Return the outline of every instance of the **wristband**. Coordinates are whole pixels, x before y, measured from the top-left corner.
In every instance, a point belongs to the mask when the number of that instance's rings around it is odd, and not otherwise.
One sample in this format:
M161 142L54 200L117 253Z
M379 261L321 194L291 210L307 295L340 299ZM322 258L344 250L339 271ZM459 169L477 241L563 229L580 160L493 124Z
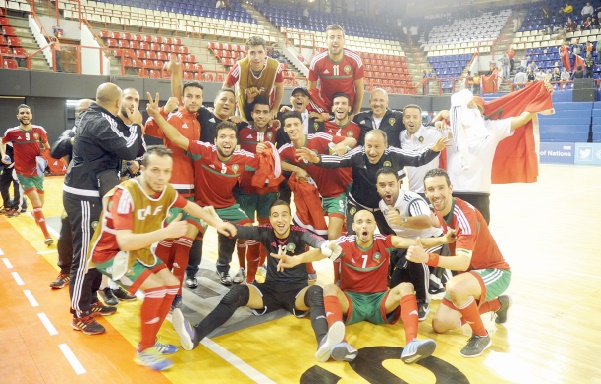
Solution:
M427 253L428 257L427 265L433 267L437 267L439 263L440 255L439 255L435 253Z

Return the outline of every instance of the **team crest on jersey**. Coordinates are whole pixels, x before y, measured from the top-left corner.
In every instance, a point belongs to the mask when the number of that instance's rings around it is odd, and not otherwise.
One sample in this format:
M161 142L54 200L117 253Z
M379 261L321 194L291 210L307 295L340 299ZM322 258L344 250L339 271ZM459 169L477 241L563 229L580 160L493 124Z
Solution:
M348 75L351 71L351 67L350 65L346 65L344 68L344 72Z
M347 134L348 137L352 137L353 136L353 132L352 131L348 131Z
M38 139L39 138L39 134L36 132L34 132L33 135L34 139Z
M377 253L374 253L372 257L374 261L378 262L379 263L381 259L382 256L380 252L375 252Z
M91 227L95 230L97 227L99 223L97 222L99 221L94 221L91 223Z
M316 122L314 122L313 126L315 131L318 131L319 127L319 124Z
M389 120L389 124L392 126L394 126L396 122L396 119L394 118L390 118Z
M383 164L384 167L391 167L391 162L389 161L385 161Z
M294 243L288 243L286 247L287 251L292 252L294 252L296 247L296 244Z
M232 167L233 172L236 172L234 173L238 172L239 168L239 165L237 164L233 164Z
M356 213L356 209L355 207L351 207L350 212L351 215L354 215Z
M273 133L271 132L267 132L267 137L270 141L272 139L273 135Z

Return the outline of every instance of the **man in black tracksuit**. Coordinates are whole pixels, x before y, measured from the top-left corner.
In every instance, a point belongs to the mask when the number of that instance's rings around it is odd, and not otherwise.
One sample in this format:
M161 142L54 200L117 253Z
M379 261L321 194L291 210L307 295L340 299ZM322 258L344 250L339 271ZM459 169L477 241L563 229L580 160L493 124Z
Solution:
M92 267L86 274L86 264L81 262L86 259L90 241L102 210L102 203L99 191L98 176L104 172L114 169L115 175L120 168L122 159L133 159L143 155L145 147L141 130L142 116L137 110L128 118L133 122L129 128L117 115L121 107L122 90L113 83L103 83L97 88L96 101L83 115L77 127L73 148L73 156L65 180L63 191L63 202L72 228L73 242L73 257L70 278L71 312L75 315L71 327L89 335L105 333L104 327L95 321L93 315L97 314L105 315L114 313L116 309L112 307L105 307L98 302L97 292L101 283L101 274ZM102 185L107 190L114 186Z
M367 132L378 129L384 131L387 135L388 141L388 145L392 147L401 148L400 134L405 128L403 121L403 115L402 111L395 111L388 108L389 104L388 95L386 91L380 87L372 91L369 100L370 110L357 113L353 118L353 122L357 124L361 129L361 135L358 141L358 145L364 145L364 137Z

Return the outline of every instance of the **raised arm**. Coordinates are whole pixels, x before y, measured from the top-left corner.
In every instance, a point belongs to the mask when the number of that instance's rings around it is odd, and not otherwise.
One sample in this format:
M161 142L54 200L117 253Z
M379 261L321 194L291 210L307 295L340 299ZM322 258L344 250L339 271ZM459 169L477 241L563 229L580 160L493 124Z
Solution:
M183 135L175 128L164 119L160 112L160 108L158 107L159 95L157 92L154 101L148 91L147 95L149 102L146 108L148 115L152 117L161 130L165 135L171 141L185 150L189 149L189 139Z
M428 245L418 242L417 244L409 247L406 255L406 259L415 263L424 263L430 266L445 268L458 271L464 271L468 269L471 261L471 251L458 248L457 251L457 255L447 256L442 256L432 253L425 253L424 246L428 247Z
M207 224L216 228L218 232L225 236L232 237L236 235L237 231L236 227L230 223L224 222L215 214L213 214L214 210L212 207L207 207L203 208L193 202L188 202L183 210L191 215L200 219L207 223ZM213 209L206 209L211 208Z

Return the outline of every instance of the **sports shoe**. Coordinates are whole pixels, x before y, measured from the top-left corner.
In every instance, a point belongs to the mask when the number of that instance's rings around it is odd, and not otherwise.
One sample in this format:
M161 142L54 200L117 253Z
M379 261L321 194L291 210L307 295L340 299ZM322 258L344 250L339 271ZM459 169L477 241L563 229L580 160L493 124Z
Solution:
M329 328L328 333L324 336L320 342L317 350L315 354L316 359L320 362L326 362L330 357L332 352L332 348L343 342L345 335L345 324L341 321L337 321Z
M47 237L46 239L45 237L44 243L48 246L52 245L54 241L53 240L51 237Z
M196 333L195 329L184 316L180 308L175 308L172 314L172 323L174 327L180 338L180 344L184 350L191 350L198 346L199 342L196 339Z
M170 312L172 312L176 309L174 308L181 308L183 304L182 301L182 295L176 294L174 297L174 298L171 305Z
M350 362L354 360L358 353L358 351L346 342L342 342L331 349L331 356L334 360L339 361L345 361Z
M430 311L429 303L420 303L422 304L418 304L418 321L421 321L419 322L426 320L427 317Z
M266 265L265 264L259 267L258 266L257 274L258 274L264 278L266 277L267 271Z
M485 349L491 346L492 342L490 336L487 334L486 336L482 336L472 335L468 341L465 347L460 350L460 355L464 357L476 357L482 354Z
M404 347L401 356L401 360L407 364L411 364L415 363L420 360L429 356L433 353L437 345L435 341L431 339L427 339L423 340L414 339Z
M113 306L107 306L103 304L99 301L94 302L96 303L92 303L90 311L91 316L105 316L112 315L117 312L117 308Z
M59 273L57 277L54 281L50 283L50 287L53 289L59 289L63 288L69 284L70 280L70 275L68 274Z
M154 345L156 349L164 355L167 354L172 354L178 351L179 349L176 345L166 344L160 343L157 338Z
M71 324L72 328L77 331L81 331L84 335L96 335L101 334L106 332L105 328L95 320L93 316L90 314L81 318L74 318Z
M134 360L137 364L148 367L152 369L157 371L161 371L170 368L173 364L173 362L164 356L162 352L155 346L147 348L143 351L138 351Z
M501 304L500 308L499 310L495 312L496 316L495 323L500 324L504 324L507 320L507 313L509 308L511 307L512 301L511 297L507 295L503 295L498 297L498 299Z
M120 287L116 289L112 289L112 291L113 295L117 297L120 301L134 301L138 298L134 295L129 294L126 290L121 287Z
M5 212L5 216L10 218L14 217L18 217L20 215L20 211L19 213L18 209L10 209L6 214Z
M308 285L314 285L316 283L317 279L317 273L312 273L314 274L308 274Z
M102 290L102 296L104 301L106 305L113 306L118 305L120 301L119 300L113 293L112 289L108 287L107 287Z
M240 268L240 269L237 273L233 278L233 283L237 284L241 284L242 283L246 280L246 276L244 268Z
M231 286L232 284L232 279L229 274L228 272L222 272L216 271L216 273L218 276L220 280L220 283L225 286Z
M198 282L196 276L191 274L186 273L186 277L185 282L186 286L190 289L194 289L198 287Z
M0 210L0 215L3 215L9 212L10 212L10 208L5 207L3 206Z

